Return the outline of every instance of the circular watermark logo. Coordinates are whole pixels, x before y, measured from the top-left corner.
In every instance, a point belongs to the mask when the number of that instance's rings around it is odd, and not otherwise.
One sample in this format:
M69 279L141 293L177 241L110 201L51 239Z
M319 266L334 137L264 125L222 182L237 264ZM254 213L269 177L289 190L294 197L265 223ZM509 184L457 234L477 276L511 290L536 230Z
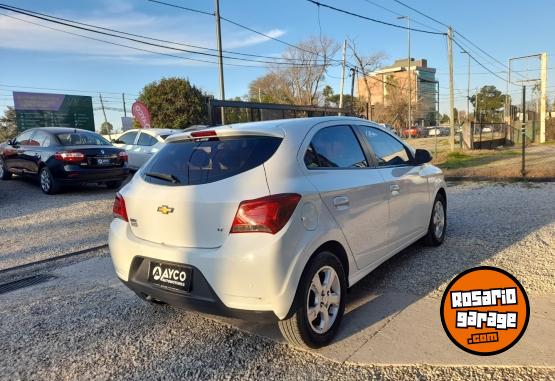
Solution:
M483 266L470 269L460 274L452 280L445 290L441 303L441 319L444 330L453 343L468 353L485 356L497 354L507 350L517 343L524 333L528 324L530 312L529 302L526 292L518 280L514 276L503 270L493 267Z

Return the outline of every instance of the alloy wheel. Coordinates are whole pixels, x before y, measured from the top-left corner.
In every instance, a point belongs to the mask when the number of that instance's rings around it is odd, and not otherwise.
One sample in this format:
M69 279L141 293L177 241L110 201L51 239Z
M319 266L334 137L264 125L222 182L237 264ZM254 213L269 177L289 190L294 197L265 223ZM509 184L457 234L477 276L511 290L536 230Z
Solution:
M49 174L47 170L45 169L44 168L41 172L40 177L40 183L42 190L47 194L51 187L51 179Z
M329 266L324 266L318 270L312 279L307 299L307 316L310 326L316 333L323 334L327 332L332 326L337 318L341 300L341 287L339 278L335 270Z
M4 176L4 162L2 158L0 158L0 178Z
M434 228L434 234L437 239L441 239L444 233L445 219L445 213L444 209L443 204L440 200L437 200L434 206L433 222Z

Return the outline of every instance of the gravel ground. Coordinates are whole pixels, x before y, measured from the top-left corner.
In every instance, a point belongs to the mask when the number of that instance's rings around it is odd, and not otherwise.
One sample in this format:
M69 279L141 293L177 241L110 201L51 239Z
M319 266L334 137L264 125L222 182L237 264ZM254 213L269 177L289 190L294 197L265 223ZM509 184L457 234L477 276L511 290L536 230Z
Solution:
M446 241L439 249L425 247L417 243L391 259L359 283L361 288L372 289L393 289L404 293L440 297L450 280L464 270L481 265L487 265L501 268L513 274L523 285L528 294L539 295L555 294L555 210L555 183L524 183L506 184L466 183L448 188L448 228Z
M167 307L153 306L140 301L116 279L108 261L95 258L51 271L59 278L38 286L0 295L0 379L174 379L377 379L381 380L446 379L454 380L489 379L555 380L555 368L547 368L408 365L368 366L334 362L312 353L297 350L271 340L246 333L226 324L204 316ZM459 185L448 188L449 227L447 240L441 248L432 249L414 245L387 262L355 286L360 291L396 290L408 294L437 297L452 278L464 269L482 264L498 266L514 274L523 284L529 294L548 295L555 293L555 204L547 202L554 199L555 184L474 184ZM36 199L49 201L50 212L43 214L30 204L21 204L18 211L13 210L18 195L9 192L11 207L4 206L5 183L0 183L0 217L2 238L18 230L7 230L6 221L19 221L19 229L26 225L23 216L33 216L35 222L28 227L36 230L46 252L49 244L66 245L51 229L68 229L68 225L57 225L52 213L57 213L70 200L80 207L74 218L81 218L86 212L90 222L84 230L106 229L113 192L78 191L50 198L43 196L37 188ZM88 277L93 267L98 274L98 266L106 266L100 279ZM50 230L41 228L40 218L48 218ZM92 212L82 209L93 202ZM30 237L20 232L23 242Z
M70 252L100 245L107 242L108 226L112 218L112 208L115 192L100 186L92 186L72 188L63 193L51 196L43 194L37 183L30 179L15 178L9 181L0 181L0 270Z
M0 296L1 305L10 307L0 311L0 325L3 338L0 344L0 379L11 380L142 379L285 379L308 380L324 379L345 380L426 380L439 379L452 380L491 379L554 380L555 372L553 368L513 367L460 367L420 365L392 366L364 366L335 362L306 351L300 351L258 336L248 334L230 326L198 314L186 312L171 307L150 305L138 299L107 271L104 279L88 279L90 266L109 265L105 260L93 259L57 272L59 279L43 284L40 294L29 288Z

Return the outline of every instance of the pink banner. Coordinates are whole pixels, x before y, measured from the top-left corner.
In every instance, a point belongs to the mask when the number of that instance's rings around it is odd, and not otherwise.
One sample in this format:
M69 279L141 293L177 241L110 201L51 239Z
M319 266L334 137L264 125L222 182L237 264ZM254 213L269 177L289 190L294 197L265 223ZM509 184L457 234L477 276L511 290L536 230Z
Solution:
M142 102L138 101L137 101L133 103L132 108L132 114L139 123L140 124L142 128L151 128L151 120L149 112L146 106Z

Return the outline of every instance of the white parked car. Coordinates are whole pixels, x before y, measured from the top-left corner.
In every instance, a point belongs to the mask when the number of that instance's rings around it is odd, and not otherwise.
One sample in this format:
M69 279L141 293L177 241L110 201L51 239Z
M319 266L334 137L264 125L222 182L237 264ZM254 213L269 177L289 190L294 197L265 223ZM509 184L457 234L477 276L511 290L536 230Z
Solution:
M109 247L117 276L140 297L152 302L163 302L218 314L276 320L284 336L295 345L317 348L329 343L337 332L345 307L347 288L353 285L390 257L421 238L429 245L439 246L444 240L446 225L446 187L441 170L430 164L429 151L412 149L388 130L362 119L346 117L323 117L238 124L171 135L165 145L116 196L113 221L110 226Z
M133 129L127 131L111 142L114 146L122 148L126 150L128 154L128 165L130 169L135 170L139 169L150 157L160 150L164 144L165 139L169 136L173 134L182 132L182 130L170 129Z

